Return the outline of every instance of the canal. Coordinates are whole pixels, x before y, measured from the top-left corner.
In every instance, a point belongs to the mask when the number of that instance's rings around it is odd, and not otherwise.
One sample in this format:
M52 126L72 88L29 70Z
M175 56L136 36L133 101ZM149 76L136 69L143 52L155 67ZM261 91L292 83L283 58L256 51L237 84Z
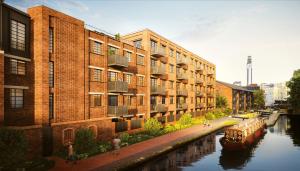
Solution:
M132 170L141 171L155 171L172 170L197 171L201 170L206 171L231 170L267 171L300 171L300 117L292 116L280 116L274 126L266 128L266 134L248 149L243 151L235 152L227 152L223 150L218 140L224 135L222 130L197 140L175 150L142 164L134 169Z

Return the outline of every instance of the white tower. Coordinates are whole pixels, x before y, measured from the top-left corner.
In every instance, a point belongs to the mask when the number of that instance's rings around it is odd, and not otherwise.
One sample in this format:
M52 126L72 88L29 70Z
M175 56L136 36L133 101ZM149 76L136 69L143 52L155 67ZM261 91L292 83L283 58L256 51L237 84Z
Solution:
M251 84L252 84L252 60L251 56L248 56L247 63L247 86Z

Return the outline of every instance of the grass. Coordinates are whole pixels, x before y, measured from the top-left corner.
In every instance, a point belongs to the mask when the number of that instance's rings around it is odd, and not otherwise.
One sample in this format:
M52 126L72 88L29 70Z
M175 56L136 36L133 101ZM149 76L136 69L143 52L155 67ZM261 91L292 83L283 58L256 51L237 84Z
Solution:
M225 126L231 126L239 123L237 122L239 121L233 120L227 120L229 121L224 121L223 124Z
M247 118L248 118L248 119L257 117L259 115L256 113L248 113L244 114L241 114L237 115L238 117Z

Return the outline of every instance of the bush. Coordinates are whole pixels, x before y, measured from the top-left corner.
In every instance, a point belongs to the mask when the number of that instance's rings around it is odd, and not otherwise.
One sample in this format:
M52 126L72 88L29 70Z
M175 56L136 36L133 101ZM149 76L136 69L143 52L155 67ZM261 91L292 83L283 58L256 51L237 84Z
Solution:
M167 124L164 128L164 133L169 133L173 132L177 130L175 126L170 124Z
M127 132L123 132L125 133L122 133L119 135L121 142L128 142L128 141L130 137L130 136Z
M155 136L160 134L160 130L162 127L161 123L155 118L150 118L145 122L144 126L144 130L150 135L151 135Z
M232 109L228 108L225 108L223 112L227 115L233 114L232 113Z
M180 119L179 119L177 123L182 127L187 127L191 125L192 123L192 119L193 121L192 115L188 113L186 113L182 115Z
M209 113L206 113L205 117L207 120L211 120L216 119L215 115L211 112L207 112Z
M81 128L76 132L75 137L74 148L76 153L79 154L88 153L92 153L90 154L96 153L97 150L97 146L94 133L93 132L93 131L87 128Z
M98 151L101 153L103 153L111 150L112 149L112 145L111 142L107 142L102 141L98 142Z
M194 118L192 122L193 125L198 124L203 124L205 122L205 118L203 117L199 117L201 118Z
M26 152L28 144L28 143L23 131L19 130L15 130L4 128L0 128L0 167L7 168L13 168L19 165L25 161L26 159Z

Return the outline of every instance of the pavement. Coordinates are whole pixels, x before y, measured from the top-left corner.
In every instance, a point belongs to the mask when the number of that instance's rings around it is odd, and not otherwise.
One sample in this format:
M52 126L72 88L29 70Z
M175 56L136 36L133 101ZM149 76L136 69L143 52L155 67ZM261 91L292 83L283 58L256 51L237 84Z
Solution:
M108 170L117 170L131 166L140 162L145 161L160 154L171 150L181 144L183 144L201 137L220 129L224 127L224 121L237 120L226 116L225 118L218 119L210 122L210 126L198 125L193 126L189 128L167 134L160 136L138 143L125 147L121 148L118 152L114 151L101 154L90 157L86 159L77 161L76 164L66 163L64 159L54 156L49 158L55 161L55 166L50 170L54 171L58 170L69 171L67 170L74 171L99 170L103 171Z

